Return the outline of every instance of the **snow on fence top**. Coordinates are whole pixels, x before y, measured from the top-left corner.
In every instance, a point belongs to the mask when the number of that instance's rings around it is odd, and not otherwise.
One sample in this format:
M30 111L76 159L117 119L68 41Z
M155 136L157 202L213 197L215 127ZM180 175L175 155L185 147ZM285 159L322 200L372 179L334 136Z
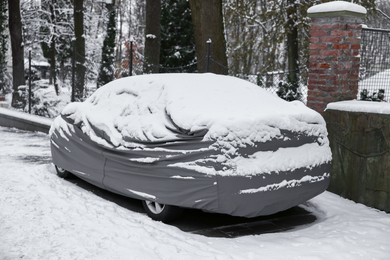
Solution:
M327 106L326 110L330 109L331 110L347 111L352 112L363 112L367 113L386 114L390 114L390 104L386 102L380 102L364 101L350 100L348 101L344 101L329 103Z
M367 12L366 8L356 4L344 1L331 1L333 2L329 2L313 6L308 9L308 14L322 13L331 12L340 12L344 11L358 13L362 14L366 14Z

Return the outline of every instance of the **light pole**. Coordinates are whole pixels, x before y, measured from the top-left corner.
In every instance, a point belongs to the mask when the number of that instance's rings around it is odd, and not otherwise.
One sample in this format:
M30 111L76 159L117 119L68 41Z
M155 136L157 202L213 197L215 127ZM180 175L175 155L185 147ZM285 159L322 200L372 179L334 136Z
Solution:
M210 38L206 41L207 45L207 61L206 68L206 72L209 72L210 68L210 55L211 49L210 51L212 40Z

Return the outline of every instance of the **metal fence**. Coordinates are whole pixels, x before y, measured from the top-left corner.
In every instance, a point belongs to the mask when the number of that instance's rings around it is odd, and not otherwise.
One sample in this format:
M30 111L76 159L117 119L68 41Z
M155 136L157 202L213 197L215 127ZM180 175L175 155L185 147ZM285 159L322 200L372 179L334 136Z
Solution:
M298 85L296 90L291 89L291 87L288 83L288 77L289 71L270 71L262 74L252 75L235 75L235 76L249 81L276 95L281 96L285 99L289 100L290 99L298 99L306 103L308 90L306 81L302 79L299 80Z
M362 29L361 44L361 56L359 90L358 99L364 99L380 101L380 98L390 103L390 30L380 29L364 28ZM384 92L384 98L382 96Z

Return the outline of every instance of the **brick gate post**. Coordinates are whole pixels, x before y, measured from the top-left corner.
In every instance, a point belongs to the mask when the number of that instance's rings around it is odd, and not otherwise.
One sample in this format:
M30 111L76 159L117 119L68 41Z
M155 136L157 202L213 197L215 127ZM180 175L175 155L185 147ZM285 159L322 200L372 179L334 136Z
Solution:
M334 1L314 6L308 9L308 15L311 19L309 54L308 95L307 106L322 114L328 103L343 100L347 100L356 99L358 90L358 82L359 78L361 30L363 20L366 14L366 9L359 5L342 1Z

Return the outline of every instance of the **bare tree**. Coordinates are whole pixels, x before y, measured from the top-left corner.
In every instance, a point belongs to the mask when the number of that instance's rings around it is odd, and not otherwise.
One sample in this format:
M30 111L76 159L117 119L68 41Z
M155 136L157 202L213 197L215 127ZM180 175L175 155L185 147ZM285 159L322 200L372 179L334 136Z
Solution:
M259 73L261 63L265 49L260 40L263 36L264 32L264 23L258 22L260 13L262 13L263 3L258 1L236 0L227 0L224 4L224 15L227 47L227 51L229 67L229 73L233 75L247 75Z
M226 45L224 35L224 27L222 11L222 0L190 0L190 5L195 35L195 45L198 64L198 72L205 72L207 71L219 74L228 74L226 51ZM208 46L210 46L210 54L211 58L209 61L207 58L209 50L208 51ZM207 45L209 41L210 45Z
M9 12L9 29L11 38L12 60L13 90L11 106L17 107L20 100L20 97L18 93L18 87L21 85L25 85L24 70L24 51L22 33L22 27L20 7L20 0L8 0Z
M160 28L161 6L161 0L146 0L146 16L145 39L144 62L144 73L158 73L159 71L160 56L161 34Z
M43 55L48 61L50 65L50 73L49 84L53 84L57 95L60 93L60 85L62 85L63 81L59 80L59 75L63 80L65 72L64 64L70 57L71 53L71 38L73 38L73 29L71 9L73 4L68 0L41 0L40 7L27 2L22 7L23 27L27 29L24 34L25 39L25 43L32 51L32 57L40 59L40 50L37 49L38 42Z

